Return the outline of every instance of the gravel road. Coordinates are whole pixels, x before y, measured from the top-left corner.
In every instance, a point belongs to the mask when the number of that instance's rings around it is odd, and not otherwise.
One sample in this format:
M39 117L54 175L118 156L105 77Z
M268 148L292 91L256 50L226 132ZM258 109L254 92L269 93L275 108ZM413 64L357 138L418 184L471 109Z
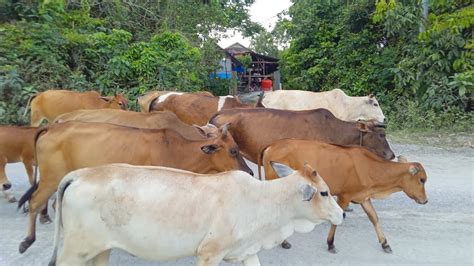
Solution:
M449 150L416 145L392 144L395 154L405 154L410 161L419 161L424 165L429 177L426 187L429 200L428 205L418 205L402 193L397 193L384 200L375 200L374 204L380 218L382 227L393 250L393 254L385 254L378 243L374 229L360 206L352 204L354 211L349 213L343 224L338 228L335 243L339 253L331 254L326 251L325 241L329 228L329 224L322 224L310 233L293 235L289 240L293 245L293 249L287 250L277 247L259 253L262 265L305 265L328 264L419 264L470 265L474 264L474 202L473 169L474 149L467 148L463 149ZM37 240L25 254L21 255L17 252L19 243L26 236L27 224L27 217L16 210L16 204L9 203L0 197L0 265L47 265L52 252L53 232L53 224L45 225L39 224L37 228ZM195 265L196 259L190 258L169 262L152 262L135 258L120 250L113 250L110 265ZM12 193L18 198L28 189L27 175L21 164L9 164L6 171L13 185ZM257 168L252 166L255 173Z

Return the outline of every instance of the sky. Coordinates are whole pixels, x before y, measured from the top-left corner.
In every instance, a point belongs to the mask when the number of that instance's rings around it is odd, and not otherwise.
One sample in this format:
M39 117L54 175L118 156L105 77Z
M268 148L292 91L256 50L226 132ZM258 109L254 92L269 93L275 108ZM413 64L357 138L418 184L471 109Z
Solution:
M290 0L256 0L254 4L250 8L250 12L251 20L259 23L263 26L268 30L272 30L277 20L277 14L284 10L287 10L292 4ZM232 32L227 32L230 37L222 39L219 43L221 47L225 48L231 45L236 42L238 42L247 47L250 45L250 39L244 38L242 36L239 32L234 33Z

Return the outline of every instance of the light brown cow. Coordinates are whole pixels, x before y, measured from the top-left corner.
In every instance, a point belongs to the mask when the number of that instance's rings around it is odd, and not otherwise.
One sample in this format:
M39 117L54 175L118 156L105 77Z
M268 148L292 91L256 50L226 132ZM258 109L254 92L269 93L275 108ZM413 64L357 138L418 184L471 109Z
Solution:
M191 126L181 121L173 112L167 111L144 113L123 110L111 109L93 109L91 110L79 110L61 115L56 118L55 122L61 123L69 121L94 122L110 123L112 124L139 128L160 129L170 129L177 132L187 139L201 139L216 135L219 130L215 126L210 124L202 127L196 126Z
M36 127L3 126L0 126L0 189L8 200L10 202L16 202L16 199L8 191L12 186L6 175L5 166L9 163L23 162L24 165L29 178L30 184L33 184L33 175L34 153L34 139L37 129Z
M114 163L126 163L134 165L150 165L171 167L191 171L197 173L214 173L231 170L242 170L253 174L239 153L238 147L227 129L228 125L221 126L218 136L201 140L187 140L175 131L168 129L157 130L126 127L103 123L66 122L66 123L53 124L39 131L36 136L37 160L41 177L39 183L33 185L19 200L19 208L27 201L29 201L29 235L20 245L19 250L22 254L35 240L35 231L37 212L45 205L56 190L59 183L66 174L76 169ZM44 212L40 218L43 223L51 221Z
M405 160L399 162L387 161L360 147L347 147L327 144L322 142L303 140L285 139L274 143L263 150L262 155L266 179L274 179L278 177L270 165L270 161L277 161L285 164L294 169L301 169L306 162L312 165L321 175L328 185L333 195L337 195L338 203L342 209L347 208L350 202L359 203L362 207L373 224L379 240L384 251L388 253L392 251L382 230L375 210L371 202L371 198L379 199L387 197L396 192L402 191L408 196L420 204L428 203L424 185L428 178L422 165L416 162L410 163ZM329 251L335 253L334 237L336 229L334 224L330 230L327 242Z
M219 111L224 109L239 108L250 108L255 106L252 105L241 103L238 98L231 96L211 96L204 94L188 93L172 92L167 94L161 95L153 100L150 104L150 111L161 111L168 110L173 112L184 122L190 124L205 125L214 114Z
M66 113L81 109L100 109L104 108L119 109L127 109L128 101L120 94L109 97L100 96L100 94L95 91L79 92L67 90L49 90L44 92L43 92L36 95L31 98L31 126L39 126L43 120L47 120L49 124L54 121L57 116Z
M385 137L384 125L378 123L373 121L363 122L348 122L337 119L332 113L325 109L318 109L306 111L295 111L271 109L259 108L241 109L224 110L217 113L209 122L217 126L227 123L231 123L230 130L243 155L252 162L257 163L258 157L261 152L265 147L278 140L286 138L293 138L324 141L324 142L342 145L358 145L366 147L385 159L390 159L394 158L394 154L389 145Z
M150 112L150 103L154 100L156 100L159 96L164 95L170 93L183 93L185 92L167 91L150 91L144 95L137 97L137 102L141 112L147 113ZM197 92L192 92L195 94L199 94L211 96L215 96L210 92L206 91L201 91Z

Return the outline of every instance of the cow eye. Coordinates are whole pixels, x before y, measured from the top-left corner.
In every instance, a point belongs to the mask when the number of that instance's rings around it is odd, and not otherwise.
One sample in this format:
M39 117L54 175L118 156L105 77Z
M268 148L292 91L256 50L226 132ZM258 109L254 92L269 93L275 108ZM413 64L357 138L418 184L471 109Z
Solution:
M320 194L322 196L327 197L328 195L328 191L321 191Z
M119 105L123 105L123 103L122 102L118 102Z
M238 153L237 149L236 148L232 148L231 150L230 148L230 153L232 156L236 156Z
M420 178L420 182L423 184L425 184L426 180L422 178Z
M374 106L378 106L378 104L376 103L374 103Z

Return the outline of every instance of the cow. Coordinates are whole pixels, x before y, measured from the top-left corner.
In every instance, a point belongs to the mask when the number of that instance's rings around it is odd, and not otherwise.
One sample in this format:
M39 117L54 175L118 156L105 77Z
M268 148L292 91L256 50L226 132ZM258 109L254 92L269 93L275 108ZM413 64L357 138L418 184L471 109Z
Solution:
M99 92L93 91L79 92L68 90L47 90L31 97L28 103L31 103L31 126L39 126L43 120L47 120L48 124L54 121L56 117L62 114L81 109L100 109L104 108L119 109L127 109L128 102L121 94L117 94L112 97L108 97L100 96ZM28 111L28 104L26 109Z
M257 253L262 249L270 249L295 232L310 232L316 224L328 220L335 225L342 224L343 212L332 197L322 178L308 164L300 171L294 171L283 165L273 165L282 178L277 180L261 182L241 171L231 171L219 174L201 175L186 171L162 167L149 167L115 164L97 167L81 169L68 174L59 185L55 229L54 251L49 265L56 265L61 227L64 235L64 246L57 260L57 265L86 265L89 261L93 264L107 265L111 248L120 248L138 257L150 260L170 260L191 256L198 256L198 265L218 265L221 260L234 263L243 261L244 265L260 265Z
M228 124L219 128L219 134L214 137L197 140L188 140L175 131L168 129L155 130L134 128L102 123L88 123L71 121L69 122L53 124L40 130L35 137L37 161L41 178L21 198L18 203L18 209L29 200L29 235L20 245L19 250L22 254L35 240L35 230L37 213L43 206L47 206L48 200L56 190L60 181L67 173L80 168L89 167L112 163L126 163L136 165L152 165L172 167L192 171L198 173L215 173L230 170L241 170L253 174L240 155L238 148L228 130ZM51 222L45 210L40 217L40 222L45 223Z
M166 91L151 91L137 98L137 102L141 112L147 113L150 112L150 103L154 100L155 100L160 96L166 94L176 94L181 95L185 93L186 92ZM199 92L194 92L192 93L205 95L213 97L214 96L211 92L205 91L197 91Z
M346 95L341 89L334 89L330 91L320 92L315 92L296 90L279 90L271 92L266 92L262 101L262 106L268 108L299 111L300 110L307 110L323 108L328 110L334 114L337 118L345 121L376 120L382 123L384 122L385 118L377 100L373 95L358 97L353 97Z
M319 109L303 111L295 111L259 108L243 109L223 110L217 113L209 122L217 126L230 122L231 126L229 129L238 145L244 157L257 164L258 157L263 148L278 140L286 138L293 138L313 140L318 140L330 143L344 145L358 145L366 147L370 149L378 155L386 159L393 159L395 156L388 143L385 137L385 125L377 122L371 121L348 122L337 119L332 113L325 109Z
M5 168L8 163L22 162L27 172L30 184L33 184L34 145L34 139L37 129L36 127L5 126L0 126L0 188L8 202L16 202L15 197L11 195L8 191L12 186L8 178L7 179Z
M255 107L252 105L241 103L239 99L233 96L211 96L204 94L188 93L172 92L167 94L161 95L153 100L150 104L149 111L162 111L166 110L174 112L181 120L187 124L206 125L210 118L217 112L224 109L239 108L250 108Z
M211 136L215 136L218 130L214 125L209 124L205 126L191 126L181 121L173 112L167 111L161 111L149 113L144 113L114 109L94 109L88 110L84 109L75 111L61 115L56 118L55 123L61 123L69 121L96 122L108 123L125 126L141 128L158 129L163 129L167 128L176 131L184 137L188 139L202 139Z
M398 162L384 160L362 147L353 147L333 145L317 141L288 139L284 139L273 143L262 151L262 158L266 179L271 180L277 178L277 174L272 169L271 162L276 161L286 164L295 169L300 169L306 162L314 166L328 185L332 193L337 196L339 206L345 210L350 202L361 204L374 227L380 243L384 251L388 253L392 251L382 230L375 210L370 199L383 199L396 192L403 191L406 195L420 204L426 204L428 200L425 191L425 184L427 180L427 175L422 165L416 162L409 163L406 159ZM329 252L335 253L334 237L336 229L334 224L330 230L327 242ZM284 247L289 247L288 243L283 243Z

